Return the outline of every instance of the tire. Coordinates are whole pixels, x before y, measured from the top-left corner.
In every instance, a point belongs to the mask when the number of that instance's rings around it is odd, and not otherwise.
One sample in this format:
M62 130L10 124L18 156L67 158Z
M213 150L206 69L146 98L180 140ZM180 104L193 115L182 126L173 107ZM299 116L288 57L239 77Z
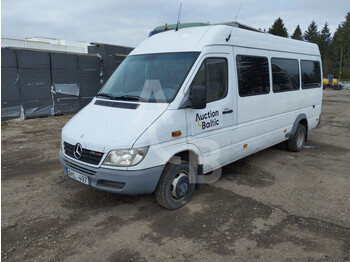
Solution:
M182 159L180 164L176 165L168 163L165 168L159 181L157 187L155 191L155 196L158 203L162 206L169 209L177 209L187 204L191 198L193 194L195 187L195 168L186 161Z
M291 151L296 152L300 152L303 148L306 138L306 129L304 125L302 124L298 124L296 131L293 137L289 140L288 141L288 149Z

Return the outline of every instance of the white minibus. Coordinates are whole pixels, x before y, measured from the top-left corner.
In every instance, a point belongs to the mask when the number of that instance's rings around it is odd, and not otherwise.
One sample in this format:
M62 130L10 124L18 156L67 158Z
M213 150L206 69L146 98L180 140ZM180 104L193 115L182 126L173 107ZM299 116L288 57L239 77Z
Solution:
M242 27L237 23L210 25L203 24L164 30L152 35L131 52L89 104L74 116L63 128L60 154L60 159L67 175L73 179L98 189L121 194L154 194L159 204L170 209L180 208L190 200L195 188L205 182L207 174L212 175L223 166L268 147L282 143L291 151L301 151L309 131L319 125L321 118L322 90L322 73L320 52L316 44L276 36Z

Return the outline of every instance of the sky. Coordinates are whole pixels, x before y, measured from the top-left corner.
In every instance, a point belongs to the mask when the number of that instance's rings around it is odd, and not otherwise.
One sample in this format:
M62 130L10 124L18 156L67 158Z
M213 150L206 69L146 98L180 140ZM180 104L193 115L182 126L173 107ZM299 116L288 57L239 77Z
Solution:
M126 0L101 0L97 1L67 0L2 0L1 13L1 36L7 38L24 39L30 37L45 37L68 40L94 42L135 47L148 37L148 33L157 26L167 23L172 24L177 22L180 3L182 3L180 22L184 23L191 22L208 22L213 23L235 21L254 27L268 30L277 18L281 16L290 36L294 31L299 23L303 33L314 19L320 31L324 25L326 21L332 33L334 33L339 24L344 21L346 15L350 10L350 0L344 0L259 0L217 0L211 1L187 0Z

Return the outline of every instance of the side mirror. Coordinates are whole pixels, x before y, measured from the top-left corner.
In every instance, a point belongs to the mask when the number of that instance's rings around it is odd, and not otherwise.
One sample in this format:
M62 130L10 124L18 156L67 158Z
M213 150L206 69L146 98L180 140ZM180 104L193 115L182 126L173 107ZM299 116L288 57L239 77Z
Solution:
M204 86L192 86L191 91L191 101L192 103L191 108L196 109L203 109L206 107L207 97L207 88Z

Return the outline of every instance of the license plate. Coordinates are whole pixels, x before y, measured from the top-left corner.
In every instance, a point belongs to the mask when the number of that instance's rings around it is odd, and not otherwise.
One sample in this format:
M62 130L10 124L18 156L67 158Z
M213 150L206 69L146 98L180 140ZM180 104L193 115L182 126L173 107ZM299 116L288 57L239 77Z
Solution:
M69 177L84 184L89 185L89 180L87 176L76 172L67 168L66 167L66 172Z

